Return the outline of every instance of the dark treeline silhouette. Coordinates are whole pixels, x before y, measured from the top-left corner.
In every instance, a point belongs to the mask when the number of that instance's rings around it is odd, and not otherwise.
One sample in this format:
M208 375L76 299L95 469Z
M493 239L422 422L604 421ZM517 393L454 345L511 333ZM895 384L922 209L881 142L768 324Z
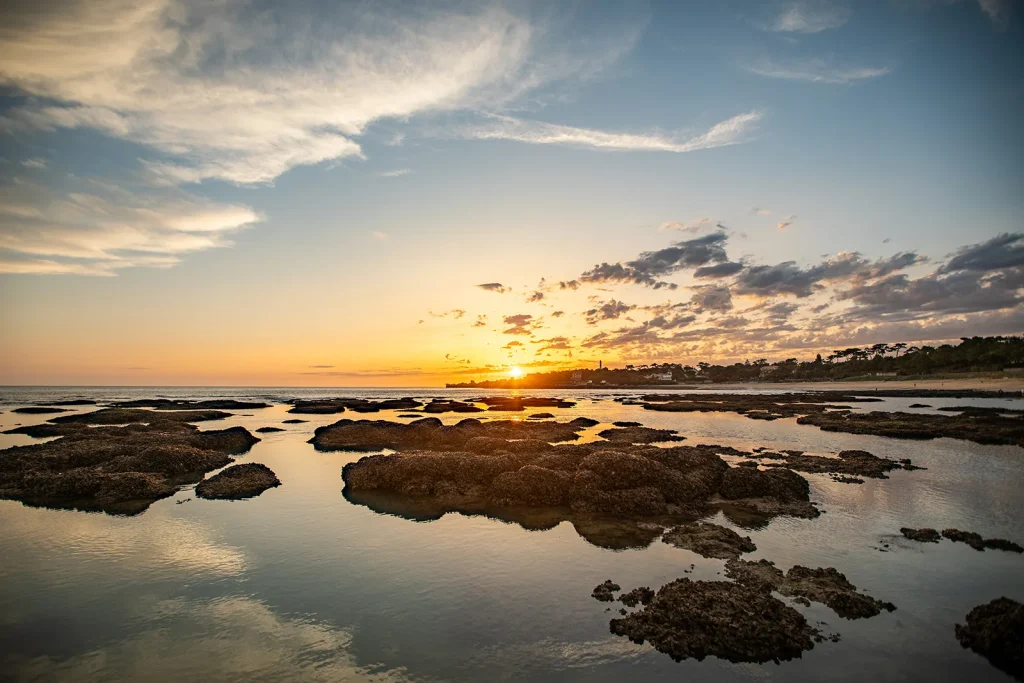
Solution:
M585 385L612 385L619 386L688 383L763 381L767 382L844 380L862 377L914 377L941 374L976 372L997 372L1014 368L1024 369L1024 336L997 336L962 338L958 345L916 346L900 343L838 349L824 356L819 354L812 360L801 361L791 358L772 363L763 358L724 366L701 362L691 365L676 363L657 363L646 365L627 365L622 368L581 369L532 374L519 379L449 384L450 387L509 388L551 388Z

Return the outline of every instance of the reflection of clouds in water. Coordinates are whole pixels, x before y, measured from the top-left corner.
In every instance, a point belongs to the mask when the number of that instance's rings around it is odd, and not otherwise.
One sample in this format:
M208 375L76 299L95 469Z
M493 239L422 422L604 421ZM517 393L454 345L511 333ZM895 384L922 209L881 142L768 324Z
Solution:
M36 509L8 517L4 534L20 551L16 553L17 562L51 566L53 557L59 554L64 564L75 562L116 564L116 573L135 571L139 573L188 571L227 576L240 574L245 568L245 556L242 550L216 543L211 528L196 520L169 518L153 514L129 519L115 518L106 515ZM36 552L23 552L29 546Z
M153 628L103 649L81 654L63 661L43 656L21 664L20 677L25 680L54 679L66 681L134 680L147 681L193 679L202 681L229 680L379 681L384 682L412 680L404 670L380 671L378 666L359 666L348 651L352 638L352 632L309 620L284 618L274 613L264 604L245 597L233 597L204 602L182 600L164 601L155 608L160 618Z
M576 642L559 641L550 638L535 642L498 645L480 649L471 662L482 667L496 667L507 672L522 672L530 669L545 671L594 667L615 662L636 659L651 653L651 648L634 644L627 639L610 637L606 639Z

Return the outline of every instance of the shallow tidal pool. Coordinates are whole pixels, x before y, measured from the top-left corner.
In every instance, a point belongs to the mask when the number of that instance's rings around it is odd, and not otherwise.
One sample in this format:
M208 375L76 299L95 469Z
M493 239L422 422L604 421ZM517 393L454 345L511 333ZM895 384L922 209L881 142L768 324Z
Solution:
M712 443L741 448L795 449L818 455L859 448L884 458L907 458L928 469L890 472L890 478L849 485L810 473L811 498L825 514L814 520L777 517L765 525L744 528L720 512L712 520L752 537L758 548L743 559L767 558L784 570L793 565L836 568L861 590L896 605L897 611L855 621L842 619L824 605L794 606L824 632L840 634L839 642L821 642L798 659L777 664L735 664L716 659L675 661L652 648L610 634L608 623L618 610L590 597L593 587L608 578L625 588L658 587L676 578L723 579L724 563L655 540L646 549L610 550L590 544L567 522L542 532L485 517L451 514L427 523L378 513L343 498L341 468L363 454L318 452L307 442L316 427L341 419L394 419L405 410L365 415L290 415L282 404L199 425L203 428L282 426L286 431L268 434L237 462L264 462L283 484L245 501L200 500L189 486L132 517L30 507L0 500L0 679L17 681L346 680L399 681L677 681L777 680L804 681L1012 680L982 657L960 647L952 631L972 607L1002 596L1024 602L1024 555L990 550L980 553L961 543L918 544L899 535L900 527L955 527L1024 543L1024 449L954 440L910 441L821 431L788 418L767 423L734 414L653 412L611 400L624 392L536 392L578 400L575 408L481 414L490 419L521 419L533 412L554 412L559 422L583 415L602 421L585 439L621 419L679 431L687 444ZM68 398L263 398L334 396L467 398L479 394L464 390L202 390L152 389L0 390L0 430L52 417L11 413L19 405ZM1024 401L926 400L930 405L994 405L1021 408ZM863 405L869 410L904 410L912 398ZM0 448L39 442L26 436L4 436ZM438 416L447 424L468 417L451 413ZM293 416L308 423L281 424Z

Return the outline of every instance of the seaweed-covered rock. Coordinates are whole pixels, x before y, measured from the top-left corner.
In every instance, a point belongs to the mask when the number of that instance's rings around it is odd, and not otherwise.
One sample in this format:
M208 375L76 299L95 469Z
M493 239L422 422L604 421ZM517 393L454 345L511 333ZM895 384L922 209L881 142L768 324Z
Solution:
M206 409L227 410L240 410L259 409L271 407L267 402L243 401L231 399L186 400L178 399L140 399L138 400L124 401L113 403L114 408L152 408L158 410L202 410Z
M634 421L616 421L611 424L616 427L626 428L629 427L643 427L642 423Z
M802 656L802 652L813 648L813 639L818 633L799 612L766 592L736 583L720 581L693 581L684 577L663 586L645 607L622 618L610 620L610 629L613 634L624 636L639 644L646 642L678 661L687 658L702 660L709 655L733 662L761 662L787 660Z
M655 596L655 591L650 588L645 586L636 588L624 593L619 597L619 601L629 607L635 607L639 604L648 605Z
M382 448L461 451L473 438L486 437L508 440L531 439L549 442L571 441L578 438L579 427L571 423L541 422L496 421L484 423L468 417L455 425L444 425L438 418L422 418L406 424L387 421L351 420L343 419L331 425L317 428L311 441L318 450L378 450Z
M561 408L567 408L575 406L575 402L557 398L535 397L487 397L474 400L476 402L486 404L493 411L507 411L518 412L528 408L544 407Z
M613 593L621 590L620 586L609 579L595 587L592 592L592 596L596 599L603 602L610 602L615 600Z
M301 424L309 422L306 420L296 418L282 420L282 424Z
M750 562L732 558L726 565L726 575L739 583L765 591L774 590L784 595L801 598L827 605L843 618L850 619L865 618L878 615L882 610L893 611L896 606L858 592L856 588L844 575L833 568L809 568L797 565L784 574L769 561L765 560Z
M901 461L881 458L862 450L847 450L839 453L837 457L812 456L793 451L787 451L785 455L770 453L757 454L751 457L773 460L763 464L767 467L783 467L794 470L811 473L828 473L844 475L855 475L876 478L887 478L887 472L897 469L921 469L912 465L909 460Z
M1012 599L1002 597L974 608L966 616L966 624L955 625L955 636L964 648L968 648L989 660L994 666L1019 680L1024 681L1024 605Z
M727 559L738 558L743 553L756 551L756 546L749 537L741 536L729 528L708 522L698 522L674 527L665 533L662 540L676 547L689 550L708 558Z
M806 479L787 469L777 468L764 471L748 468L730 468L724 472L720 489L721 496L729 500L756 498L768 498L784 502L809 501L809 485Z
M238 499L254 497L259 495L266 490L281 485L280 481L272 470L263 464L255 463L246 463L233 465L196 485L196 491L197 497L209 499Z
M242 427L203 432L191 425L173 419L149 424L91 427L78 423L51 425L59 438L46 443L7 449L0 458L0 497L18 500L31 505L101 511L123 514L143 512L154 500L174 494L177 484L200 480L203 473L222 467L231 461L230 455L246 451L258 440Z
M422 412L432 414L439 414L448 412L465 413L475 413L484 411L484 409L469 403L453 400L436 400L427 404L423 407Z
M575 427L582 428L587 428L598 425L599 421L591 418L583 417L577 417L569 422L569 424Z
M206 409L201 410L157 411L143 409L123 408L105 408L86 413L77 413L51 418L49 422L62 425L74 423L92 425L158 424L183 423L189 423L218 420L228 418L231 414L223 411Z
M979 534L975 532L964 531L952 528L942 530L942 536L954 542L962 542L979 551L983 551L986 549L997 549L1011 552L1024 553L1024 547L1009 540L995 538L985 539Z
M829 431L876 435L894 438L925 440L940 438L956 438L986 444L1024 445L1024 415L1006 416L1002 414L967 412L956 415L949 415L929 413L881 412L856 413L847 411L832 411L810 414L798 418L798 423L813 425L825 431Z
M678 435L674 430L656 429L640 426L610 429L599 432L598 436L614 443L642 444L660 442L681 441L685 438Z
M902 527L899 532L908 539L920 542L925 542L938 543L940 539L940 535L937 530L930 528L915 529L906 527Z
M525 465L517 470L499 473L491 482L488 495L493 504L499 506L560 506L568 503L568 495L571 478L567 473L531 465Z
M551 419L555 417L554 414L547 412L541 412L537 413L530 414L528 419Z

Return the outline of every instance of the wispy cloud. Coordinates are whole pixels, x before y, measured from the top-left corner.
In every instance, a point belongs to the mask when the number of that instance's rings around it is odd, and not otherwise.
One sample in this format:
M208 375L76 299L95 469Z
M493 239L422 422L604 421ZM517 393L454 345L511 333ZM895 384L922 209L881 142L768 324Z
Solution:
M729 118L696 135L686 136L655 133L643 134L613 132L554 124L499 115L491 115L482 123L461 128L461 137L484 140L509 140L532 144L548 144L616 151L654 151L682 153L736 144L744 141L745 137L762 117L761 112L753 111Z
M388 233L380 231L374 231L370 234L376 239L382 241L388 240L391 237Z
M889 67L861 67L839 66L825 60L816 58L805 60L793 60L782 63L769 60L765 60L743 67L750 73L771 78L802 81L823 84L836 84L841 85L850 84L883 76L891 72Z
M377 176L386 178L399 177L411 174L413 171L408 168L401 168L377 173Z
M39 158L34 158L30 159L27 159L21 162L22 165L27 168L40 169L45 168L47 164L45 159Z
M797 216L793 215L785 216L781 221L777 223L777 229L782 230L792 225L796 221Z
M506 287L500 283L494 282L490 282L492 283L487 283L476 285L479 288L483 290L496 293L503 294L510 290L510 288Z
M763 25L763 29L774 32L811 34L840 27L848 21L851 12L846 6L825 0L806 1L789 3L773 20Z
M99 183L77 183L71 191L60 191L16 178L0 187L0 272L13 273L112 275L119 270L132 267L169 267L178 263L180 255L230 245L229 234L261 220L259 215L247 207L204 200L176 190L140 193Z

